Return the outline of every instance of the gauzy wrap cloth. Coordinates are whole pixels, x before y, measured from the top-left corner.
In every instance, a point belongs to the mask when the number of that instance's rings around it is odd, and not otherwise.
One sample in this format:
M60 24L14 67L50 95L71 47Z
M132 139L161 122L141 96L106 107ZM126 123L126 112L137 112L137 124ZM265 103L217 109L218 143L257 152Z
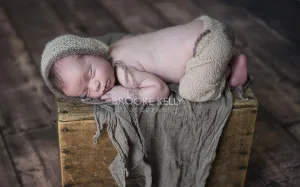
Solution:
M216 154L216 149L223 129L231 112L233 100L232 95L229 88L226 88L220 99L201 103L193 102L183 99L178 93L178 85L174 84L168 84L171 91L169 99L150 104L139 104L122 102L114 103L101 102L97 104L92 100L84 102L94 104L94 112L99 131L101 130L104 124L107 124L107 131L110 138L118 153L116 157L110 166L110 170L119 187L123 187L127 186L134 187L204 187Z

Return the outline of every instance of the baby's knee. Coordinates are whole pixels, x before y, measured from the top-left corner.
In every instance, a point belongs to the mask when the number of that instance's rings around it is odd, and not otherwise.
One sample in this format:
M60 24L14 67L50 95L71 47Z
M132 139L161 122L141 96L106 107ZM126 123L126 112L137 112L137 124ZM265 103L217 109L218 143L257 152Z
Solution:
M210 84L206 84L204 83L200 85L193 85L195 86L190 85L180 84L179 87L179 93L181 97L190 101L195 102L205 102L211 100L216 100L220 98L222 94L225 87L225 81L220 81L220 82L214 85Z

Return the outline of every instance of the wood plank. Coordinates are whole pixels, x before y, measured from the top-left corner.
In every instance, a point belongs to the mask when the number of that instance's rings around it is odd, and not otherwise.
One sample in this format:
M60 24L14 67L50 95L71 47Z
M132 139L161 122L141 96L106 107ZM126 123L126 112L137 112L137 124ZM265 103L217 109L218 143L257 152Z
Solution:
M96 124L94 119L92 120L87 120L63 122L58 123L59 140L61 155L61 161L63 185L66 186L70 186L74 185L79 187L83 187L87 186L92 187L111 187L116 186L115 181L110 173L109 166L117 154L117 152L111 142L106 132L106 128L102 131L101 136L98 143L95 148L93 145L93 137L96 131ZM68 111L71 113L73 111Z
M21 182L17 175L17 173L15 169L12 161L7 150L7 145L5 145L5 144L2 132L0 134L0 175L1 175L0 180L0 184L5 187L8 186L17 187L21 187ZM0 117L0 124L4 123L3 122ZM0 112L0 116L2 116L1 110Z
M60 182L60 176L57 135L54 127L56 114L55 110L46 103L52 100L54 104L54 98L47 94L45 86L28 52L26 51L24 41L19 37L6 16L0 8L0 44L7 47L1 49L0 56L0 69L5 70L0 75L0 90L1 114L0 118L3 137L7 145L8 150L11 156L17 172L17 176L20 176L21 187L59 186Z
M11 43L13 50L18 50L17 53L13 53L19 61L24 73L26 72L26 77L22 78L28 83L21 83L23 86L11 85L12 91L13 92L25 87L31 88L33 92L37 92L41 97L38 99L27 99L37 103L42 100L42 104L49 114L51 116L48 121L54 121L56 116L54 97L48 90L42 80L38 70L42 51L46 43L51 39L60 34L66 33L66 31L58 20L56 16L44 1L30 0L21 2L17 1L2 1L1 4L3 4L5 10L13 24L13 25L18 31L18 38L12 37ZM16 99L11 99L6 99L7 103L10 100L14 101L18 103L23 103L22 101L26 98L14 97ZM31 106L24 103L25 108L23 111L29 112L31 111L26 109ZM17 79L13 76L22 74L16 72L16 75L11 74L12 80ZM16 31L7 31L15 34L16 36ZM32 124L44 124L40 122ZM39 111L39 112L43 112L42 107ZM15 105L9 104L6 106L13 106ZM31 64L37 64L36 66L32 66ZM24 38L24 41L20 40ZM26 49L29 51L24 51Z
M249 166L247 172L247 174L244 186L247 187L268 187L260 177L260 176L255 173L252 168L252 165L251 160L248 165Z
M220 186L224 187L241 186L244 184L248 166L248 164L253 137L257 112L257 107L247 107L241 108L233 109L230 116L224 129L218 145L216 153L216 157L213 163L209 176L207 180L206 187L213 187Z
M45 44L52 39L57 36L68 32L64 27L59 19L55 13L44 0L27 0L25 1L12 0L8 1L2 1L1 3L5 9L8 16L12 22L18 33L26 43L26 46L30 52L36 64L40 64L40 57L44 48Z
M15 165L22 182L22 187L46 187L61 186L61 179L59 161L59 150L57 132L56 128L53 126L47 129L38 130L27 132L22 134L10 135L6 135L5 138L10 152L13 157L13 161Z
M242 8L230 6L219 1L214 0L212 1L201 1L194 0L200 5L203 10L219 19L227 22L232 25L238 35L243 38L248 45L251 46L256 53L262 55L262 56L271 60L269 63L274 66L273 69L280 73L292 82L299 85L300 81L300 78L297 71L294 69L300 67L298 62L300 58L298 54L299 54L300 50L297 46L293 45L290 41L275 31L271 29L262 21ZM216 10L211 9L214 7ZM228 10L233 12L227 12ZM214 6L219 5L216 7Z
M132 33L142 33L149 32L162 28L166 27L169 24L159 16L151 8L141 1L135 0L113 0L115 1L107 0L96 0L100 3L115 17L126 30Z
M250 159L250 163L253 169L261 178L267 186L284 186L282 187L299 186L300 184L300 146L298 142L290 136L291 135L281 128L280 122L279 122L269 113L262 107L260 106L257 119L255 132L253 141L252 152Z
M270 0L266 0L262 1L258 0L221 0L231 6L238 6L243 8L250 12L257 17L261 19L271 28L282 35L289 39L290 42L295 44L299 46L300 44L300 39L299 35L300 31L300 24L295 24L295 20L300 18L300 6L299 1L295 0L278 0L274 1Z
M97 1L93 0L86 0L82 1L70 0L59 1L55 0L48 0L50 5L58 14L60 19L67 28L71 32L78 35L91 36L98 36L103 35L110 32L117 32L124 31L126 30L118 25L118 24L107 11L107 10L102 7Z
M156 10L169 22L173 25L183 24L188 22L192 20L197 16L205 14L206 13L197 6L189 1L175 0L143 0L146 2Z
M55 120L56 112L51 112L55 110L54 105L50 106L47 102L51 101L54 102L54 98L49 95L45 94L45 86L36 68L32 63L28 53L25 49L25 43L16 35L16 31L12 28L10 23L0 7L0 42L2 46L6 46L1 49L0 56L1 63L0 64L0 69L5 70L0 75L0 94L0 98L2 114L2 119L5 123L1 125L4 134L13 134L22 132L29 129L44 128L52 124Z
M93 110L93 106L88 104L86 104L79 102L66 102L62 99L57 99L57 105L58 121L64 122L73 121L89 120L93 120L94 119ZM69 112L72 111L71 113Z
M286 129L288 129L288 130L299 143L300 143L300 122L296 122L296 123L285 125Z

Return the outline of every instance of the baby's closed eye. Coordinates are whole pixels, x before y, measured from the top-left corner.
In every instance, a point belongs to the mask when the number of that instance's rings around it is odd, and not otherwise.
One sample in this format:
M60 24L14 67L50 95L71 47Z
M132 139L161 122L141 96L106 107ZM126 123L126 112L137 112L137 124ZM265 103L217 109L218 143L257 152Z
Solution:
M92 65L91 64L88 72L88 77L90 81L93 77L94 79L95 74L95 70L96 72L95 67L94 69Z
M90 82L93 78L95 76L95 72L93 67L94 66L90 65L85 74L86 74L86 87L84 91L83 90L83 94L81 94L81 98L82 97L86 98L90 96L90 91L88 87L88 86Z
M91 65L88 72L88 76L89 80L92 78L92 69Z

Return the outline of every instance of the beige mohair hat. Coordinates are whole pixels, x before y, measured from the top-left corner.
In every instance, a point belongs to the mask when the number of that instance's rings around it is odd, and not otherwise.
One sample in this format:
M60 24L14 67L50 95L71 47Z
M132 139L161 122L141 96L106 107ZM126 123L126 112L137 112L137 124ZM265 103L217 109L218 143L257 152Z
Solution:
M40 70L44 80L49 89L59 98L67 98L65 95L55 88L53 84L49 80L49 76L50 70L54 63L67 56L72 55L78 54L85 55L93 55L100 56L106 59L110 58L108 54L109 50L108 45L101 41L97 39L93 38L86 38L69 34L67 35L63 35L58 37L47 43L43 52L41 60Z

